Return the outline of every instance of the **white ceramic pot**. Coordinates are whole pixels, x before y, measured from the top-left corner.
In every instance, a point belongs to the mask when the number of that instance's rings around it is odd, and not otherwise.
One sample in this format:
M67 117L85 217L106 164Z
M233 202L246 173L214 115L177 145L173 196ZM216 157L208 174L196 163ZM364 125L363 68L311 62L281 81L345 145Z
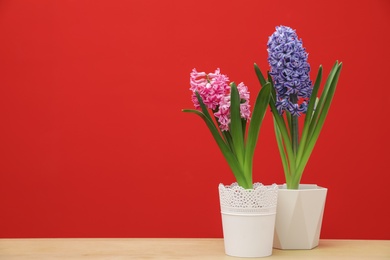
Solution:
M311 249L318 246L319 242L321 227L327 192L327 189L316 185L306 184L300 184L299 189L297 190L291 190L287 189L286 185L280 185L278 192L278 200L274 240L274 248L281 249Z
M255 183L253 189L244 189L235 183L229 186L219 185L219 190L223 230L225 251L227 255L239 257L264 257L272 254L272 248L274 232L276 208L278 192L278 185L265 186L259 183Z

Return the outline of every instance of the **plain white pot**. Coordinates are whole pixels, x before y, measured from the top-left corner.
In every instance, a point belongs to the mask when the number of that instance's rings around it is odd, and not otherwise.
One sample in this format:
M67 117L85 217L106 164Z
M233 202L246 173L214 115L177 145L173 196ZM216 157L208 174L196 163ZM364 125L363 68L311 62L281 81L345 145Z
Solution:
M225 251L227 255L239 257L264 257L272 254L272 249L275 223L275 219L278 190L278 185L265 186L259 183L254 184L254 188L249 190L242 188L235 183L229 186L219 185L219 190L223 230Z
M298 190L291 190L287 189L286 185L280 185L278 192L278 200L274 240L273 247L279 249L311 249L318 246L319 242L321 227L327 192L327 189L313 184L301 184Z

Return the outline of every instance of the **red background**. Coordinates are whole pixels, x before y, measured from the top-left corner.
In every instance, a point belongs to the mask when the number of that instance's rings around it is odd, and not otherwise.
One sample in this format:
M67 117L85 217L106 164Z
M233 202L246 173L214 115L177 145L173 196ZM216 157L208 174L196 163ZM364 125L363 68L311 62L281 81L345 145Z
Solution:
M2 0L0 7L0 237L222 237L217 187L220 182L229 184L235 180L204 123L194 115L182 113L181 108L192 108L189 87L189 72L195 67L200 71L212 71L218 67L234 81L247 83L253 98L260 89L252 66L255 61L264 70L268 70L266 44L275 27L282 24L296 29L309 53L313 80L319 65L323 64L326 76L335 60L341 60L344 64L335 98L323 130L303 177L302 183L315 183L329 188L321 238L390 239L389 188L389 115L390 93L389 82L390 2L376 0L347 3L343 1L221 1L140 0L124 1L20 1ZM261 133L255 156L254 179L266 184L285 182L273 131L272 118L268 111Z

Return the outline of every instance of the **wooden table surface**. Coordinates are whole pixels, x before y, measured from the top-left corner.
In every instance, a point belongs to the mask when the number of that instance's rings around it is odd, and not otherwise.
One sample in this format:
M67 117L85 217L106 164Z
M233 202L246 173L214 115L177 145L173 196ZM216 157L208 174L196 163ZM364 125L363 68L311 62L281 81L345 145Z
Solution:
M0 260L14 260L39 259L41 260L52 259L163 259L228 259L232 260L241 258L227 256L224 252L223 239L148 239L150 238L139 239L131 238L133 239L0 239ZM273 250L273 255L265 258L278 259L352 259L356 260L379 259L390 259L390 240L321 240L320 244L317 248L310 250Z

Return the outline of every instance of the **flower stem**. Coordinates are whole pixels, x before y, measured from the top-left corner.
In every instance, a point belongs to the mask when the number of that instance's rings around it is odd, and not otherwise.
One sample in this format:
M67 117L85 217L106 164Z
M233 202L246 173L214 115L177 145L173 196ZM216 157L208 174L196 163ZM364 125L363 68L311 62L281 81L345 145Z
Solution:
M291 115L291 134L293 151L295 156L297 156L299 145L299 136L298 119L298 115ZM290 94L290 99L293 104L296 104L298 100L297 94L292 94L291 96Z
M294 155L294 159L298 157L297 156L299 148L299 132L298 119L298 115L291 115L291 125L290 127L292 143L292 148ZM296 178L295 174L300 174L296 172L296 169L291 169L291 182L288 186L289 189L295 189L299 188L296 186L300 183L293 183ZM298 98L296 94L290 95L290 99L292 103L296 104L298 100Z
M298 116L292 116L291 122L292 124L291 130L293 151L295 155L296 156L298 152L299 145L298 141L299 143L298 134L299 136L298 129Z

